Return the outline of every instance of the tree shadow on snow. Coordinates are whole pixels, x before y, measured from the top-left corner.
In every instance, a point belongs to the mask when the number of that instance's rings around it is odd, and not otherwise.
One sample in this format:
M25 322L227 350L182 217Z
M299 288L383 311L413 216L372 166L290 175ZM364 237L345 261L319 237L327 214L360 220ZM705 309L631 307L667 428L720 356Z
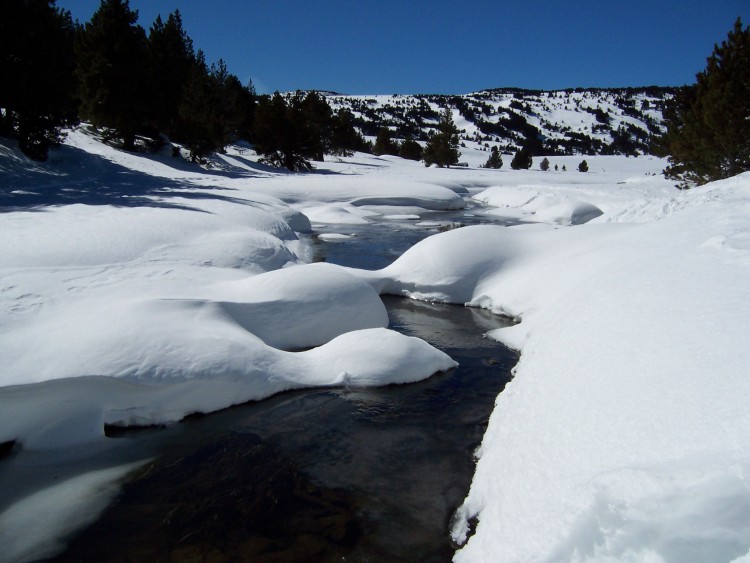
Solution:
M202 211L188 205L183 201L169 201L174 198L189 199L218 199L246 204L245 200L215 193L221 191L233 191L233 188L195 185L187 178L168 178L156 176L122 166L99 155L91 154L77 147L64 146L56 151L50 163L36 163L27 159L4 144L0 160L0 213L14 211L42 211L49 207L75 204L94 205L109 205L119 207L159 207ZM175 170L197 172L196 167L183 161L181 165L176 162ZM239 174L223 171L200 172L206 174L236 178ZM140 154L137 156L165 165L164 159Z

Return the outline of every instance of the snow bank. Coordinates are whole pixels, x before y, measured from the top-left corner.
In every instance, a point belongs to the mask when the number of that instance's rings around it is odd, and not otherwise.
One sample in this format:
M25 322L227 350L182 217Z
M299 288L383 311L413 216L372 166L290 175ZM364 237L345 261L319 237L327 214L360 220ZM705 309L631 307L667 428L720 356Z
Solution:
M533 187L511 189L500 187L492 187L474 196L476 200L481 201L499 209L490 212L497 215L515 217L525 221L564 225L575 225L582 224L602 215L603 211L591 203L578 200L568 194L549 194L555 188L547 189L547 193L540 194L540 190Z
M11 145L1 145L10 163L0 175L20 193L7 193L9 206L0 218L0 310L3 316L0 345L3 368L0 374L0 441L19 440L24 447L65 447L101 437L103 424L150 424L177 420L191 412L212 410L304 386L379 384L413 381L454 366L447 356L423 343L387 332L387 311L372 286L333 264L299 264L311 251L294 231L310 231L310 219L278 197L315 190L320 200L302 199L299 207L339 221L343 213L360 219L374 214L349 202L365 195L392 197L399 191L410 201L440 208L458 205L454 191L418 182L403 182L381 188L375 181L362 191L356 179L312 175L302 178L251 171L208 173L195 165L168 157L136 155L115 150L77 129L45 165L33 166ZM47 405L45 395L58 396L81 385L91 390L89 399ZM317 352L287 352L318 346ZM22 385L30 390L19 395L15 390ZM389 350L381 350L381 342L390 342ZM61 387L48 388L57 379Z
M323 204L325 205L305 206L300 208L312 223L321 224L363 225L368 223L366 217L376 215L376 214L356 207L352 205L332 204Z
M310 202L319 202L320 204L343 203L356 207L376 206L417 207L427 210L439 210L462 209L465 205L464 200L453 190L425 181L415 181L391 176L386 178L369 178L360 174L340 176L323 176L278 178L259 183L256 187L264 193L271 194L290 204L311 207Z
M478 517L476 532L456 555L456 561L731 560L750 550L750 414L746 407L750 392L750 348L746 328L750 306L750 173L645 205L634 202L636 225L605 221L623 219L622 208L598 221L568 228L534 228L467 227L436 235L412 248L391 266L367 276L380 291L485 307L514 316L521 324L493 331L490 335L523 351L513 380L499 397L480 450L477 469L470 493L459 513L453 534L457 542L467 541L470 519Z
M177 421L193 412L209 412L251 400L259 400L283 391L308 387L384 385L417 381L456 366L454 361L422 340L405 336L383 328L349 331L319 347L304 352L285 352L267 346L249 333L238 330L234 333L216 334L212 340L190 343L199 353L186 356L185 363L195 363L201 368L186 374L177 373L170 380L160 380L151 373L137 373L132 377L78 377L0 388L0 442L17 440L25 451L41 451L79 446L102 438L105 424L120 426L164 424ZM192 353L186 348L172 353L177 357Z

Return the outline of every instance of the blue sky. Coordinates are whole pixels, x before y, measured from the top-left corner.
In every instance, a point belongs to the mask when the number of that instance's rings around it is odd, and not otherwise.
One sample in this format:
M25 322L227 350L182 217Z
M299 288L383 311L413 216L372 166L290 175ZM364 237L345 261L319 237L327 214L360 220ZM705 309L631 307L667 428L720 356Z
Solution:
M301 89L331 90L351 94L438 93L466 93L486 88L509 86L537 89L662 85L691 84L715 45L723 40L739 15L745 25L750 24L750 0L566 0L475 0L470 2L399 0L362 1L344 0L259 0L255 1L203 0L130 0L130 7L139 11L139 24L147 29L156 17L179 9L189 35L211 63L221 57L243 82L251 79L260 93ZM99 5L99 0L58 0L56 5L70 11L78 21L87 21Z

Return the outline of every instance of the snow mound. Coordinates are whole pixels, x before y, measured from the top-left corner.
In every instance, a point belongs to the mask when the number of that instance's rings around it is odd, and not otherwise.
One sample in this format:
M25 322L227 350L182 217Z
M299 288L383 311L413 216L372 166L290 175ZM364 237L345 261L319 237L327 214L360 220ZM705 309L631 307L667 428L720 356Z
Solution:
M221 295L225 299L218 304L232 319L245 329L262 339L268 345L282 349L296 349L320 345L349 331L367 328L388 327L388 314L378 295L371 286L334 265L323 263L317 263L273 271L244 280L225 283L215 288L216 295Z
M104 423L123 426L162 424L176 421L193 412L209 412L235 404L265 398L279 392L306 387L384 385L417 381L457 366L451 358L420 339L405 336L381 327L347 332L319 347L301 352L286 352L267 346L247 332L215 324L209 327L215 331L224 327L224 334L215 333L200 340L192 338L177 350L161 351L158 343L133 360L162 359L148 369L117 374L131 377L78 377L0 388L0 442L15 440L27 451L66 448L103 438ZM172 356L189 365L183 372L162 373ZM122 354L123 362L132 354ZM138 344L147 342L150 334Z
M377 214L359 208L352 205L332 204L324 204L315 206L303 207L302 210L312 223L322 224L361 225L368 224L366 217L372 216Z
M512 216L527 221L563 225L577 225L585 223L602 215L603 211L594 204L584 201L580 201L571 196L564 193L554 194L554 187L545 187L541 195L538 188L524 186L519 189L510 189L506 187L497 187L489 188L474 196L476 200L498 208L491 213L503 216Z
M317 238L321 240L329 242L334 241L344 241L352 238L353 235L349 235L340 233L320 233Z
M296 177L279 179L258 184L257 189L279 198L288 203L305 208L313 207L312 202L322 205L327 204L345 204L357 207L369 206L414 207L431 210L440 210L461 209L465 207L464 199L451 189L423 181L415 181L399 178L377 179L353 176Z

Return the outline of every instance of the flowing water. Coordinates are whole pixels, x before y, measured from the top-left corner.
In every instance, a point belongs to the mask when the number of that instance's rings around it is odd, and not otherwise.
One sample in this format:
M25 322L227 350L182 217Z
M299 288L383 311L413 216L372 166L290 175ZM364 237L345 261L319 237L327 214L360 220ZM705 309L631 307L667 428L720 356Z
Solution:
M424 339L452 356L461 366L420 383L369 389L317 389L285 393L260 402L243 405L206 416L194 417L166 428L114 433L112 439L154 458L127 480L118 498L92 526L75 535L66 552L54 559L62 561L205 561L450 561L453 551L448 532L452 516L468 492L474 468L473 452L481 441L495 398L509 380L516 354L482 336L488 330L507 325L506 320L482 310L384 296L392 329ZM417 241L439 230L483 220L469 211L432 214L421 222L383 221L368 226L328 229L333 232L355 235L340 242L315 241L316 259L371 270L387 265Z

